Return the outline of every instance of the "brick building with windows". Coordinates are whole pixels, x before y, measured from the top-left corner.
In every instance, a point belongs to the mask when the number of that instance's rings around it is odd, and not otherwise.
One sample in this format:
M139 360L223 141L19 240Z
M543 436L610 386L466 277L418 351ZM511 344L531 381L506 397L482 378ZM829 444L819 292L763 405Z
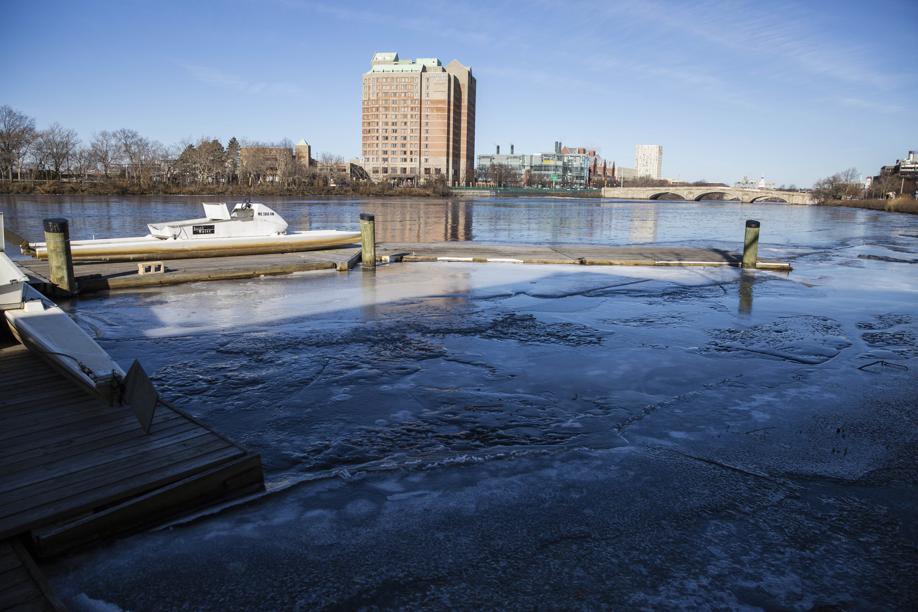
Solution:
M398 53L375 53L369 71L363 75L362 105L362 159L364 167L374 181L385 180L402 183L422 183L442 176L450 185L468 185L474 183L474 151L476 82L471 69L454 60L444 67L437 58L399 59Z

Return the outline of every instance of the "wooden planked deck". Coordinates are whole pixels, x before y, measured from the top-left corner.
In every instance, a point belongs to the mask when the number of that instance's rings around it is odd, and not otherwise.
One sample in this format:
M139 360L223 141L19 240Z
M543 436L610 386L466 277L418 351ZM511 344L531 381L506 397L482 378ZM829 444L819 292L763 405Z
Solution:
M742 259L741 254L719 249L688 247L648 246L550 245L509 244L458 241L431 243L383 243L377 246L377 256L383 261L427 262L446 261L463 261L477 263L487 263L504 262L530 264L554 264L632 266L740 266ZM787 263L759 260L759 269L790 270L791 266Z
M354 266L359 258L359 247L346 247L332 249L279 254L251 255L165 260L165 273L141 275L137 273L137 262L112 262L74 261L74 271L81 293L118 289L158 286L213 280L241 279L319 270L346 270ZM50 285L48 264L47 260L29 259L15 262L32 277L33 283L41 289L44 284ZM156 256L151 256L149 261L157 261Z
M25 612L61 611L65 609L61 602L54 596L43 575L38 569L26 550L16 540L0 540L0 610L15 610Z
M90 395L21 345L0 347L0 539L27 532L36 551L42 555L54 555L73 546L149 524L214 501L262 490L264 481L259 459L168 403L158 406L149 436L143 433L132 411L123 407L111 407Z
M377 260L384 262L429 262L462 261L480 263L567 264L622 266L740 266L741 254L718 249L685 247L635 246L498 244L466 241L429 243L380 243L377 247ZM252 255L166 260L164 274L137 274L137 262L73 262L80 293L166 285L213 280L245 279L266 275L277 275L316 270L348 270L359 262L360 250L357 246L324 250L281 254ZM41 289L50 284L47 261L19 260L18 264L32 277L32 281ZM758 268L789 271L791 267L788 263L760 260Z

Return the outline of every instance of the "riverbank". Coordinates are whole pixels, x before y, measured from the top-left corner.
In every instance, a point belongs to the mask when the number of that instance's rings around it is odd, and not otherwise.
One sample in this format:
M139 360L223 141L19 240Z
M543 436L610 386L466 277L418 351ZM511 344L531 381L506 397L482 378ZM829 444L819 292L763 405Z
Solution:
M918 200L906 197L895 198L897 199L845 200L832 200L827 202L816 204L820 206L830 206L856 208L893 212L897 212L913 214L918 214Z
M229 196L245 197L250 196L351 196L374 197L445 197L450 195L450 189L444 184L416 187L395 187L385 183L362 182L351 185L331 186L284 185L272 183L264 183L251 186L234 184L180 185L158 184L140 184L135 181L116 180L105 182L76 182L51 180L47 181L0 181L0 195L98 195L103 196L162 195Z

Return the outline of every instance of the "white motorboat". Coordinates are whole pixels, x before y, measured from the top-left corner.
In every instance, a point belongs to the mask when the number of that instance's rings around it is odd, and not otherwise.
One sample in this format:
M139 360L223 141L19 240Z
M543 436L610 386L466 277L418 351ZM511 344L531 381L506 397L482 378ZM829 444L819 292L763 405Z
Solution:
M70 241L73 259L137 260L153 257L163 259L292 252L341 246L358 242L360 233L335 230L320 230L287 232L288 223L277 213L262 203L238 203L230 213L225 204L204 204L205 217L195 219L149 224L150 235L137 237ZM45 242L29 243L29 252L39 258L48 258Z

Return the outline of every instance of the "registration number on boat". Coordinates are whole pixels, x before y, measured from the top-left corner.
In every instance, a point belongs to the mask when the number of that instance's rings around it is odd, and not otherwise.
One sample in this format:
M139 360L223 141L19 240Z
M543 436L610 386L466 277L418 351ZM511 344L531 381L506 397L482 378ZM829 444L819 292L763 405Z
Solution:
M215 225L196 225L192 227L193 235L214 234L215 232Z

